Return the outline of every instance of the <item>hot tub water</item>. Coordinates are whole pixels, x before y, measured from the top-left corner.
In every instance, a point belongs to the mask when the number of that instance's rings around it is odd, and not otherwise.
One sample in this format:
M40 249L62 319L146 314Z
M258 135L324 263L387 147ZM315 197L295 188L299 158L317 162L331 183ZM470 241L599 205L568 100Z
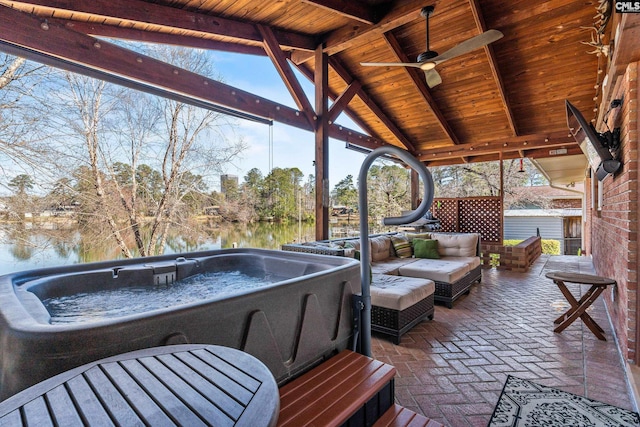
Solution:
M284 280L288 278L268 273L257 277L240 271L223 271L197 274L176 282L155 284L150 286L144 285L134 285L88 292L84 292L42 299L43 304L49 313L51 324L60 324L83 323L178 306L240 293Z

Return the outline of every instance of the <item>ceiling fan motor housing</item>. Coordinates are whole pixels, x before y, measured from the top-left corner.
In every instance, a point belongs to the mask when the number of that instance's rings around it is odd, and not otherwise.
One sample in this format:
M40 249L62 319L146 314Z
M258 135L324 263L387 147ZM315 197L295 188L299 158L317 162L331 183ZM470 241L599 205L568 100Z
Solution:
M420 13L422 17L427 18L434 12L434 6L426 6L422 8Z
M427 51L422 53L418 55L417 60L419 63L428 61L429 60L438 56L438 53L434 51L429 50Z

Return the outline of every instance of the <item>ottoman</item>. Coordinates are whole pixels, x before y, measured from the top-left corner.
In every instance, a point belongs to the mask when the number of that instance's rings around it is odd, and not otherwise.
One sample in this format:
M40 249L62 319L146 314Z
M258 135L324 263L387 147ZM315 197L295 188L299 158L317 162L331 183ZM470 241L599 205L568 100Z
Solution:
M372 308L371 313L371 331L390 336L395 344L399 344L402 335L418 323L427 318L432 319L434 314L434 301L435 283L428 279L396 276L381 274L373 274L370 291Z
M427 278L432 279L435 283L436 288L435 295L435 300L446 304L448 308L452 308L453 302L462 295L469 292L472 282L478 278L480 266L479 265L473 270L471 264L445 259L420 259L412 263L399 267L399 274L403 276L419 278Z

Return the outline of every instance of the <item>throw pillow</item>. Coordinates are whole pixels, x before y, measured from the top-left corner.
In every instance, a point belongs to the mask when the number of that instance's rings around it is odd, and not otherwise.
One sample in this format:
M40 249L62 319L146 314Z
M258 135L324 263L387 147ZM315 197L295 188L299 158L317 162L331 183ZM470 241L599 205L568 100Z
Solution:
M431 234L429 233L405 233L405 235L409 241L410 242L411 242L415 239L431 239Z
M390 238L397 257L402 258L411 258L413 255L413 250L410 242L405 236L401 235L394 235Z
M440 257L438 250L438 241L429 239L413 239L413 246L414 254L416 258L420 258L439 259Z

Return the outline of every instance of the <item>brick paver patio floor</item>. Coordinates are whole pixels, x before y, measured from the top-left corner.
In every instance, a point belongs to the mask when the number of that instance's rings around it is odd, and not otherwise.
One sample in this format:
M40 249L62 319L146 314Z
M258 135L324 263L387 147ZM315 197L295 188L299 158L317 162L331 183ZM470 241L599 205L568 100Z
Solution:
M527 274L484 269L482 283L474 285L470 293L457 301L452 309L437 305L434 320L422 322L402 337L401 345L395 345L383 338L374 336L372 344L373 357L396 366L396 401L402 405L448 426L486 426L508 374L608 403L634 410L624 369L601 297L588 311L605 332L608 341L599 341L579 319L561 333L553 333L553 321L568 308L568 304L555 284L543 275L548 271L559 270L594 274L590 258L573 256L550 256L542 255ZM587 290L588 286L568 285L575 296Z

